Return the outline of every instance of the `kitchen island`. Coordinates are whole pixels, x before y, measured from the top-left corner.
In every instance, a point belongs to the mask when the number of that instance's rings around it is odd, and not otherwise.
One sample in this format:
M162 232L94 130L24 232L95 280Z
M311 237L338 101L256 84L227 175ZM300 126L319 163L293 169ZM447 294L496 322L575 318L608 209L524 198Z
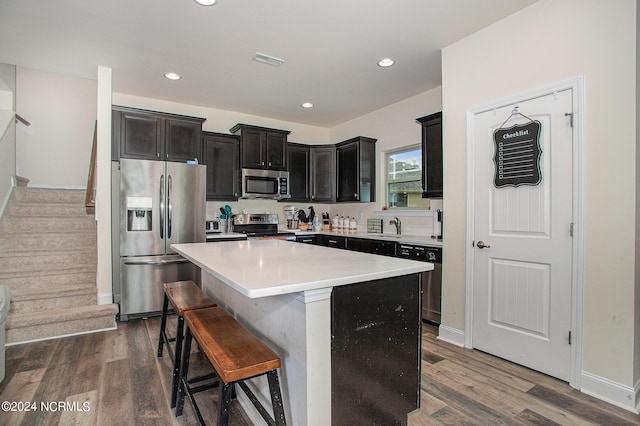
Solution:
M420 387L420 273L433 269L433 264L277 240L250 239L243 241L171 245L175 250L201 268L203 290L233 314L242 324L259 337L282 358L280 377L288 424L297 425L353 424L406 424L406 414L418 407ZM253 388L269 408L269 395L266 381L255 380ZM244 395L239 391L239 400L251 417L253 409L243 401Z

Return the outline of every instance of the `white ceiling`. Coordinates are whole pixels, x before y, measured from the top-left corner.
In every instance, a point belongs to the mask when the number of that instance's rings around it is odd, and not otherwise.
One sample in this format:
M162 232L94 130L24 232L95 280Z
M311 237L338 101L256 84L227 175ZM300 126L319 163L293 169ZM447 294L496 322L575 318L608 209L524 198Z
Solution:
M204 7L189 0L0 0L0 62L73 76L95 79L98 64L113 69L113 90L117 92L251 114L305 124L330 127L438 86L441 82L440 49L535 2L530 0L219 0L216 6ZM258 52L284 59L285 63L277 69L251 60ZM391 69L376 66L377 60L388 55L398 61ZM179 81L167 81L162 74L171 70L183 76ZM302 109L299 104L309 101L316 105L311 109Z

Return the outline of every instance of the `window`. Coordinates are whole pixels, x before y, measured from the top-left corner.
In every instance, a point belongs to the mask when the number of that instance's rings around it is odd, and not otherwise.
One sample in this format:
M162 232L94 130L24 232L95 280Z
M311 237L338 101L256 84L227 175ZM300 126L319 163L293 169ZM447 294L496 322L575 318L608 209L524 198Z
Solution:
M422 152L420 146L412 146L402 149L386 153L386 204L390 209L399 208L427 208L430 200L422 198Z

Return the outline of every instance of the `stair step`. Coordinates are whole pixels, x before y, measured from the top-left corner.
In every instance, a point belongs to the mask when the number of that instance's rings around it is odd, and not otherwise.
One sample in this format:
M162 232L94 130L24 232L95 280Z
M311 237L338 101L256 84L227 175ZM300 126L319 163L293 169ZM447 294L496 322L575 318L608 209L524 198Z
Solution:
M0 230L8 234L27 232L49 232L54 231L59 232L64 231L68 232L94 230L96 229L96 224L92 216L86 216L82 217L16 217L8 216L2 221Z
M116 328L115 316L118 311L117 305L113 304L85 306L30 313L13 313L6 320L6 342L9 344L22 343L30 341L61 337L69 335Z
M29 232L13 234L9 235L5 234L0 234L0 251L29 250L63 250L76 248L89 249L95 250L97 241L96 232L92 230L78 231L72 233L62 232L45 232L37 233Z
M95 284L83 284L76 285L30 289L31 288L25 288L12 289L11 302L10 310L11 314L20 313L45 311L89 305L96 305L97 301L96 289Z
M5 215L0 223L0 283L10 286L12 293L10 309L6 324L6 343L12 344L116 328L115 317L118 311L118 305L97 305L96 271L97 267L96 238L96 223L93 215L87 215L84 208L85 191L79 190L33 189L21 187L14 190Z
M71 266L78 267L86 266L95 268L97 263L97 256L95 250L87 250L76 249L64 251L55 252L49 251L41 251L31 252L23 250L18 251L0 252L0 270L7 274L13 271L25 271L34 270L53 269L62 267L66 268Z
M94 283L96 279L96 267L64 267L52 268L42 270L20 271L21 272L12 271L8 273L4 271L0 270L0 282L7 285L12 289L28 288L32 289L89 283Z
M31 188L17 187L14 191L14 201L21 203L29 203L33 202L38 203L46 202L59 203L70 203L84 205L86 191L82 190L58 189L36 188Z
M83 205L67 203L11 203L8 207L7 211L9 215L16 217L45 217L58 216L62 217L79 216L87 216L92 217L86 213L85 207Z

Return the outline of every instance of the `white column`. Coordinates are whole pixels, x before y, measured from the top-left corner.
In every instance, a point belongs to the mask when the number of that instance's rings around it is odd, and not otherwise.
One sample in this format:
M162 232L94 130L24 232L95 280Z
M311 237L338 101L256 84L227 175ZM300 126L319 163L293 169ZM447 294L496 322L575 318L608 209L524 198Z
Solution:
M305 303L306 321L306 396L306 424L310 426L323 426L331 423L331 306L330 299L332 288L303 292L296 299Z
M283 295L252 299L246 297L211 275L203 272L202 281L203 290L231 313L244 326L258 337L281 357L282 365L279 375L287 423L292 425L323 426L329 423L331 418L331 326L330 299L332 288L311 291L289 295ZM252 379L248 385L270 413L271 403L266 378ZM253 422L262 423L261 418L253 406L242 392L238 390L238 400L247 414Z
M97 84L97 148L96 155L97 159L96 174L97 183L96 194L95 218L97 222L97 256L98 260L96 281L98 297L98 304L112 304L112 276L111 225L111 136L112 72L111 68L99 66Z

